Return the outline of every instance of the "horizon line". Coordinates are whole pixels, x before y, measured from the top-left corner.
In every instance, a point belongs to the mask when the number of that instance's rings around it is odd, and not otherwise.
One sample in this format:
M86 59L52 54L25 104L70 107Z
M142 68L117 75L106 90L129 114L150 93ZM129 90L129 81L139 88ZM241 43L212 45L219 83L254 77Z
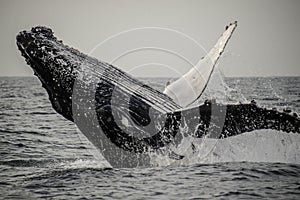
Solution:
M300 75L260 75L254 76L256 75L244 76L225 76L224 74L224 78L268 78L285 77L300 77ZM28 77L37 77L34 75L0 75L0 78L7 78ZM170 76L171 77L163 76L132 76L135 78L178 78L181 76L176 77Z

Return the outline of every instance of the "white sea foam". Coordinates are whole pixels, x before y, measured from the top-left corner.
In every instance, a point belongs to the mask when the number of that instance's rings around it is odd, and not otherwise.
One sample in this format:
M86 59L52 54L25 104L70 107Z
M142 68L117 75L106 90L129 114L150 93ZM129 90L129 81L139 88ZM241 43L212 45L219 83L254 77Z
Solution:
M152 162L159 166L172 165L178 166L183 165L203 164L225 162L272 162L300 164L300 135L293 133L286 133L274 130L259 130L224 139L209 139L211 138L202 139L188 138L184 139L179 148L174 150L176 153L186 156L181 160L173 160L166 156L152 156ZM194 148L191 147L193 143Z

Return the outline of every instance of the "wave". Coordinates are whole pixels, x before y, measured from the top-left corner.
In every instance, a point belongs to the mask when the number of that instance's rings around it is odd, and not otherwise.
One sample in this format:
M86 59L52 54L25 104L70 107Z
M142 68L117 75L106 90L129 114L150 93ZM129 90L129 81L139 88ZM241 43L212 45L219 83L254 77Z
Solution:
M37 97L45 97L48 95L46 93L42 92L34 92L33 95Z
M16 143L5 141L0 141L0 144L4 146L4 144L6 148L9 144L10 145L14 146L18 148L22 147L26 147L27 149L28 146L22 143Z
M172 160L166 156L158 155L151 155L151 159L155 166L165 166L169 165L174 166L182 166L198 164L223 163L226 162L258 162L281 163L287 163L300 164L300 134L292 133L286 133L274 130L259 130L224 139L218 139L204 138L200 139L190 138L185 139L178 147L173 149L175 153L185 156L182 160Z
M264 97L266 98L262 98L262 100L269 101L277 101L281 99L277 97Z
M209 175L210 170L205 173L206 169L211 169L213 168L221 170L223 172L228 174L227 176L222 178L221 181L249 180L258 179L269 177L277 177L282 176L286 178L291 177L291 178L298 177L300 173L300 165L298 164L277 163L259 162L224 162L226 163L203 164L194 165L193 167L197 167L197 168L201 169L201 175Z
M57 113L51 112L30 112L25 114L29 115L54 115Z
M0 132L4 133L8 133L21 134L29 134L38 135L45 136L47 135L39 132L33 131L24 131L14 130L0 129Z
M0 165L4 165L12 167L28 167L45 168L49 168L70 169L104 169L111 168L104 160L86 159L67 158L69 159L44 159L40 160L36 159L15 159L4 161L0 161Z

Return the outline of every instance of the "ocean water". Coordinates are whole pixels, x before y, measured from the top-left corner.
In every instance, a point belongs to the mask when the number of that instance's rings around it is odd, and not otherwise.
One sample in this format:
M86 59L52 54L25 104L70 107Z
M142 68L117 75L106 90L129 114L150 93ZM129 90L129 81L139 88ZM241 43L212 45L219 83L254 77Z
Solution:
M0 199L37 199L41 198L58 199L243 199L258 199L262 198L273 199L300 199L300 139L299 134L290 134L265 130L259 132L247 133L218 144L216 149L205 158L197 160L191 164L164 166L150 168L118 169L111 168L92 145L87 141L74 124L66 120L52 109L46 93L38 80L34 77L0 77ZM233 102L242 102L255 99L259 105L280 110L288 108L300 115L300 77L273 77L271 78L226 78L222 92L226 94L224 101ZM143 80L161 91L168 79L145 79ZM202 98L206 98L216 94L213 87L208 87Z

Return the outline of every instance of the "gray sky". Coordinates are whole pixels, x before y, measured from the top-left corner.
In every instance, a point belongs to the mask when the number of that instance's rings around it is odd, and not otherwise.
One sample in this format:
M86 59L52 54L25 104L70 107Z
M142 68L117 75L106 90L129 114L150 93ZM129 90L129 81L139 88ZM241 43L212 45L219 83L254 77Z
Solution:
M300 0L250 0L246 1L238 0L217 1L213 0L206 1L98 1L54 0L50 1L34 0L0 0L0 59L0 76L32 76L32 70L27 66L17 50L15 43L15 37L18 32L36 25L44 25L52 28L56 35L67 44L89 54L93 48L102 41L111 36L125 30L142 27L160 27L172 29L182 32L190 36L208 50L212 47L228 23L238 20L238 27L227 47L225 54L218 64L226 76L300 76L299 60L300 52ZM177 51L194 63L206 53L188 41L173 33L162 31L154 31L150 29L147 33L136 31L126 36L121 36L102 45L91 54L96 57L108 61L124 52L140 45L149 46L161 45L171 51ZM115 64L122 69L138 76L162 76L184 73L190 66L174 55L161 51L146 50L137 51L122 57ZM160 65L150 64L151 63L160 63ZM137 68L138 64L143 66Z

